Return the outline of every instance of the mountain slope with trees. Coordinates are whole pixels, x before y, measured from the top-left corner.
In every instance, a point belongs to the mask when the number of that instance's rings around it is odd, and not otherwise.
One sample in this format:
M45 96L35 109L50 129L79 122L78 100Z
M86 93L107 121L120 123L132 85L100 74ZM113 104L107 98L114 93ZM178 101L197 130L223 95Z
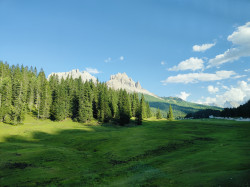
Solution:
M197 112L201 110L205 110L208 109L220 111L222 110L222 108L211 106L203 105L185 101L177 97L162 97L161 99L147 95L144 95L145 98L149 103L152 110L152 112L156 113L158 108L159 108L163 116L163 117L167 118L167 115L170 105L172 106L173 114L175 118L184 117L188 114L191 113Z

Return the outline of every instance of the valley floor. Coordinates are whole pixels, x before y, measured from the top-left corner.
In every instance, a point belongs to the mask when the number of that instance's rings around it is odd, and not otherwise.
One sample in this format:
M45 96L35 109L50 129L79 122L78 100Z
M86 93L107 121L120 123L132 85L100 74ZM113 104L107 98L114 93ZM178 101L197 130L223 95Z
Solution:
M100 125L96 124L85 125L67 120L63 122L39 121L29 117L23 125L13 126L0 123L0 186L125 186L250 186L250 180L250 122L242 122L210 119L206 120L186 120L169 122L165 120L150 120L144 121L142 126L121 127L108 124Z

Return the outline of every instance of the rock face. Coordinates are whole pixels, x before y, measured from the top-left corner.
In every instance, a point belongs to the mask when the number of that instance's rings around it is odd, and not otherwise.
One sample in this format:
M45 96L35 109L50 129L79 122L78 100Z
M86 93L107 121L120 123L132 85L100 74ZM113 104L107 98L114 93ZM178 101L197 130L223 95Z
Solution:
M81 78L83 81L84 82L92 80L95 84L97 81L97 79L89 73L86 71L84 71L80 72L79 69L74 69L76 70L71 70L70 72L66 72L52 73L48 76L48 79L51 77L49 76L56 75L60 78L58 79L63 79L61 78L66 79L68 76L69 78L72 77L74 79L81 77Z
M132 79L133 78L129 78L126 73L119 73L115 75L111 75L110 80L106 82L107 86L116 90L120 89L124 89L129 92L134 92L141 93L153 96L159 98L159 97L145 89L142 88L139 82L139 81L135 83Z

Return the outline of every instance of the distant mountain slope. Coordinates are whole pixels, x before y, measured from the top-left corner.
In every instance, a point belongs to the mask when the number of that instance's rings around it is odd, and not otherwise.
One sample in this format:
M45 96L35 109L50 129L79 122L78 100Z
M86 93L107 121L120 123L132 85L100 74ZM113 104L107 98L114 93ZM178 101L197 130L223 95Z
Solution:
M163 97L160 99L148 95L144 95L145 99L149 102L150 106L151 107L153 111L159 108L161 111L164 117L166 117L169 107L170 103L171 104L173 111L175 117L185 117L188 113L192 113L196 112L200 110L210 109L217 110L222 110L222 108L211 106L204 105L188 102L181 99L177 97Z

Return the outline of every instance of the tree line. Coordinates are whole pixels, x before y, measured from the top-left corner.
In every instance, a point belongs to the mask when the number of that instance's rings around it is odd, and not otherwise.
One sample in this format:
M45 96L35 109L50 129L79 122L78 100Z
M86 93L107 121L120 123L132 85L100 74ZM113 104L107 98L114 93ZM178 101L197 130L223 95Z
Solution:
M240 107L234 108L225 108L221 111L217 110L213 110L209 109L203 110L193 113L191 113L187 114L185 118L209 118L209 116L222 117L237 117L250 118L250 100L244 104L239 106Z
M68 77L65 79L59 79L57 75L51 75L48 81L43 70L38 73L36 68L16 65L11 66L7 63L0 62L0 122L15 124L22 123L27 113L31 113L39 119L50 119L56 121L60 121L70 117L75 121L84 123L95 119L101 122L106 122L113 121L121 125L124 125L130 122L131 117L135 117L138 125L141 125L143 119L151 117L151 112L149 104L142 95L140 99L137 93L129 93L124 90L115 90L108 88L106 84L98 82L94 83L90 81L83 82L81 78L75 79Z
M172 107L170 103L169 108L169 109L167 113L167 119L170 121L174 120L174 117ZM156 118L158 119L162 119L162 115L160 109L158 108L156 112Z

